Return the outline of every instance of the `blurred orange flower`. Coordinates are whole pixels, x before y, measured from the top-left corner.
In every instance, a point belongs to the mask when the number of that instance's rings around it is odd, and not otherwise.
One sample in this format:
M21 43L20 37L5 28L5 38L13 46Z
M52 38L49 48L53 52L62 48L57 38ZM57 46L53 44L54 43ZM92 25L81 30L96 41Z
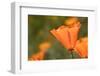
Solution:
M34 60L43 60L44 56L44 53L40 52L34 55L32 55L31 59Z
M76 17L71 17L69 18L64 21L64 25L68 26L69 27L76 27L74 26L79 27L80 27L80 22L78 18Z
M39 47L40 51L43 52L47 51L47 49L51 47L51 46L50 42L44 42L40 44Z
M52 46L51 45L49 42L44 42L39 45L39 49L40 49L38 53L32 55L30 59L29 57L29 60L43 60L44 58L45 53L47 50L48 49Z

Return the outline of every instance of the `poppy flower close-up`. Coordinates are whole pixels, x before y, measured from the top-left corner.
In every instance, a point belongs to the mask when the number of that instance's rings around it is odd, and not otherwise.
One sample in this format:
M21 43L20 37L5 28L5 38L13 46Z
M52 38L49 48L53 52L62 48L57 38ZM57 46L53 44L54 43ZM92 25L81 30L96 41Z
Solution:
M63 46L68 49L73 49L76 43L78 37L78 33L80 28L80 22L76 19L78 18L70 18L69 20L65 21L66 25L61 25L63 26L58 27L58 29L54 29L50 31L56 38L58 41L59 39L60 44L61 42Z

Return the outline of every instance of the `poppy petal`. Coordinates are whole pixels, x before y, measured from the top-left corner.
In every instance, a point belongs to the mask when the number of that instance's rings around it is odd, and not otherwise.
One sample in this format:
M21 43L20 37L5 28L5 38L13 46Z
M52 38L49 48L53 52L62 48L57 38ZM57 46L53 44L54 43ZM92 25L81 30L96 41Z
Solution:
M75 45L78 37L79 27L72 27L74 28L69 28L68 33L69 31L70 35L71 46L73 49Z
M78 40L75 47L76 52L81 56L79 57L88 57L88 41L83 39L82 41Z
M70 49L71 48L70 41L68 33L68 28L67 27L62 29L57 30L57 34L58 33L60 37L62 42L61 43L66 47L64 48Z

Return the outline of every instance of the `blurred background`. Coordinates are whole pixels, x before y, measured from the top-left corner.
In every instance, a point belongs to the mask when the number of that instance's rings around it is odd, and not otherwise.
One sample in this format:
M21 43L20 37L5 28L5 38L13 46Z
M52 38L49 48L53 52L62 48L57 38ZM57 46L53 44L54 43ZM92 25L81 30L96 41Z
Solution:
M71 55L66 48L64 48L62 44L50 33L50 30L54 28L58 28L59 26L63 25L64 21L65 20L71 16L49 16L45 15L47 16L41 15L28 15L28 58L29 58L33 55L39 52L40 48L39 50L39 46L43 43L48 42L46 43L51 44L51 46L47 51L45 55L44 60L59 59L70 59L72 58ZM86 17L76 17L80 20L81 24L80 32L79 33L78 38L84 37L88 36L88 18ZM78 54L74 52L73 51L74 58L80 58Z

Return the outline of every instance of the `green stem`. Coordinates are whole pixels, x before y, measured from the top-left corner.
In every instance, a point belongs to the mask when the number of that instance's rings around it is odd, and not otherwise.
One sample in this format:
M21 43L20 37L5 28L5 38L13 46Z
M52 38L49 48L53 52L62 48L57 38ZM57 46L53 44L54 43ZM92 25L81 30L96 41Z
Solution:
M74 58L73 54L73 50L71 51L72 59Z
M72 59L74 58L73 51L73 49L69 49Z

